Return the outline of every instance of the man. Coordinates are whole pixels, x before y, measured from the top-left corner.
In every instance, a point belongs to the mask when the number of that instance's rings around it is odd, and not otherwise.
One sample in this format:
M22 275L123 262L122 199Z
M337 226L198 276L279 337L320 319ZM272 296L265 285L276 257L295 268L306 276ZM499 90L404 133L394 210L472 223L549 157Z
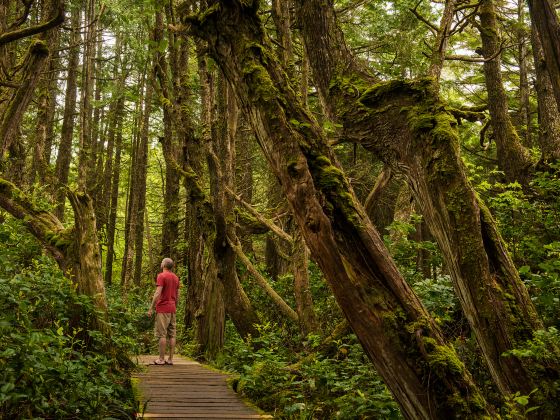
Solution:
M155 326L155 335L159 342L159 358L153 362L157 365L173 365L173 356L176 340L176 306L179 299L179 291L180 283L178 278L172 271L175 263L169 258L164 258L161 263L162 272L157 277L157 287L148 311L148 316L152 316L152 310L155 306L156 313ZM169 342L169 357L165 361L165 353L167 342Z

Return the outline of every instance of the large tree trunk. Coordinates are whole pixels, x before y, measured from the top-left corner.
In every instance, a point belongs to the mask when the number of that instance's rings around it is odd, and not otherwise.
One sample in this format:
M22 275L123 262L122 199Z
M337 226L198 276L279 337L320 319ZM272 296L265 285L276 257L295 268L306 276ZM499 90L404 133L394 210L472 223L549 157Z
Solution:
M477 417L487 414L485 401L473 383L468 373L423 306L397 270L379 236L357 201L332 152L318 124L303 107L274 56L257 13L259 1L236 1L220 2L210 1L210 7L195 18L188 19L191 32L209 41L209 51L235 90L239 101L250 120L266 158L279 179L313 256L323 271L341 307L366 351L408 418L440 418L459 415Z
M550 162L560 158L560 114L558 105L555 98L550 76L546 68L546 63L542 46L536 25L532 22L532 28L531 39L535 66L536 80L535 87L537 96L538 108L538 120L539 126L537 139L541 152L541 160L545 162Z
M532 22L536 26L542 46L546 68L550 76L552 87L558 108L560 109L560 23L554 6L554 2L550 0L528 0Z
M10 82L17 84L18 86L1 109L2 113L0 123L0 164L3 159L4 154L7 152L14 138L17 138L17 131L23 118L25 112L33 97L34 91L46 62L49 55L48 45L42 40L36 39L31 42L21 68L18 73L17 79Z
M463 309L486 359L492 376L501 391L506 394L520 392L526 395L549 377L545 372L540 372L521 358L503 355L532 337L534 331L542 326L535 309L500 236L491 215L470 184L459 153L459 140L456 132L454 117L446 112L431 79L413 82L395 81L376 84L353 60L336 25L332 2L326 7L323 1L310 0L302 3L303 28L306 46L319 90L344 127L344 135L348 140L360 143L393 169L405 175L430 231L440 247ZM552 388L544 388L538 399L546 399Z
M13 216L21 220L28 229L42 244L66 275L74 281L78 288L79 292L91 297L96 307L105 318L107 313L107 306L104 286L101 274L101 261L97 239L95 218L91 199L85 194L68 192L74 213L75 224L72 228L66 229L55 215L47 211L36 208L35 204L21 191L12 184L0 178L0 206ZM108 325L101 319L96 322L94 327L108 333L109 329Z
M479 6L480 32L482 43L482 54L485 58L484 67L485 80L488 94L487 100L494 140L497 148L498 166L505 174L508 181L512 182L517 181L524 185L528 183L529 170L532 164L528 151L524 148L508 113L508 99L504 88L501 71L501 56L499 52L501 47L494 0L483 0Z

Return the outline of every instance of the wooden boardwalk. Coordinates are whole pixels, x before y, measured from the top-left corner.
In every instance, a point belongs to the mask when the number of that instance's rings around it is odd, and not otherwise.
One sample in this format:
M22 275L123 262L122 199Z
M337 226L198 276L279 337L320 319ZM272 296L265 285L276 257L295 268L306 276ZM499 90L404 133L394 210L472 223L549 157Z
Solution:
M273 417L260 414L255 410L247 406L226 384L227 375L212 370L194 361L182 357L174 356L174 366L167 365L161 366L152 365L154 361L158 356L138 356L138 364L147 368L134 376L138 379L141 402L140 408L147 402L147 406L143 414L143 418L176 419L261 419ZM142 413L138 413L138 418L142 418Z

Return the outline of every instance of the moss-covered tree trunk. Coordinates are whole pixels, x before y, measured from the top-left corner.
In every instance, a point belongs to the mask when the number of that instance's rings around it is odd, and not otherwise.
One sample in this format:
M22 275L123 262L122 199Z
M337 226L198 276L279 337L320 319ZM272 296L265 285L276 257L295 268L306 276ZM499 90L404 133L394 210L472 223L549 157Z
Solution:
M527 361L504 354L533 336L534 331L542 326L535 309L500 236L491 215L470 184L459 153L459 141L455 127L456 121L440 100L432 79L376 83L353 59L336 24L332 2L309 0L300 3L306 47L319 91L344 127L344 136L347 140L360 143L394 170L405 175L428 226L442 252L464 312L471 325L489 367L491 375L502 392L527 394L554 376L558 372L545 373ZM554 399L554 389L545 385L540 388L539 402Z
M501 46L494 0L482 0L478 12L480 21L479 29L482 42L482 51L485 61L483 65L488 96L487 100L494 140L497 148L498 166L505 174L508 181L512 182L517 181L523 184L528 184L529 171L532 164L529 153L521 143L520 139L508 113L508 100L504 86L501 71Z
M553 91L556 99L558 108L560 109L560 22L556 11L554 7L554 2L550 0L528 0L530 11L531 19L538 31L538 35L541 42L546 64L547 71L549 73Z
M271 49L257 13L259 1L210 1L210 7L188 21L191 32L209 42L209 51L234 89L243 110L249 118L266 158L279 180L313 256L323 271L336 298L367 353L399 403L405 416L409 418L443 418L450 416L480 417L487 414L486 403L468 373L427 312L397 270L382 242L355 197L316 121L302 105Z
M21 220L26 227L38 240L55 260L66 275L77 285L79 292L91 297L96 307L103 316L95 321L94 327L109 334L109 327L104 321L107 314L107 306L104 285L101 273L101 260L97 235L95 217L91 198L86 194L70 192L68 194L74 213L75 225L71 228L65 228L54 214L37 208L31 199L14 185L0 178L0 206L14 217Z
M550 76L546 68L546 63L542 46L536 25L532 22L532 26L531 41L534 60L536 77L535 88L537 97L538 117L538 123L539 127L537 135L537 141L541 151L541 159L545 162L553 161L560 158L560 112L555 98Z

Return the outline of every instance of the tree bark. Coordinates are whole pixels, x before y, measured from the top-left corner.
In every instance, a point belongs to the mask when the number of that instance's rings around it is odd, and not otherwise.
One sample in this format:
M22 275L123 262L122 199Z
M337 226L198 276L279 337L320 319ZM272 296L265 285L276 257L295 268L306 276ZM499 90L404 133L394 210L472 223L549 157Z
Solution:
M557 106L560 110L560 23L552 2L551 0L528 0L532 23L536 26L541 43L545 59L546 68L550 77L555 98L556 98Z
M560 158L560 112L555 98L550 76L546 68L546 63L542 46L536 25L533 21L532 27L531 39L535 66L536 80L535 87L537 96L538 110L538 119L539 127L537 136L537 140L541 151L541 160L545 162L550 162Z
M209 52L216 61L235 90L239 101L250 120L260 145L282 186L313 256L323 271L339 303L367 353L402 407L403 414L409 418L435 418L468 413L473 417L487 415L486 403L462 364L416 296L398 272L382 242L354 195L317 123L303 107L272 52L257 13L259 1L210 2L210 7L199 15L187 19L192 33L209 42Z

